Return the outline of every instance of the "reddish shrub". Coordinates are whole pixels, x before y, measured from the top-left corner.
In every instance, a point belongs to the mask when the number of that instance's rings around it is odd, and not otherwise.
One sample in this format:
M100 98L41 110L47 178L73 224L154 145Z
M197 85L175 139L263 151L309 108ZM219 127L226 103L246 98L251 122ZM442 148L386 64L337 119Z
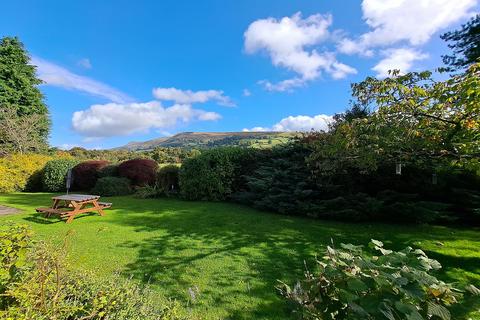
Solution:
M103 168L108 165L109 165L109 161L99 160L93 160L89 161L83 162L77 165L72 169L73 173L73 178L74 188L78 190L89 190L93 188L98 178L98 172Z
M131 180L133 185L138 186L153 185L156 180L156 174L158 166L156 162L152 160L148 159L132 159L124 162L119 165L118 170L119 176L127 178Z

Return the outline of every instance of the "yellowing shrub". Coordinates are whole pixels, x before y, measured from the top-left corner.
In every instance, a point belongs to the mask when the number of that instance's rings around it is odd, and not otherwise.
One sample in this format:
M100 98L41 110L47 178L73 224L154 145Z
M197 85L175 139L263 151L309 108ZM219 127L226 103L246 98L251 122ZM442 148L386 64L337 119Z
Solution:
M13 154L4 158L0 158L0 193L3 193L19 191L23 191L27 189L36 189L36 187L39 183L40 173L47 161L53 159L49 156L36 154Z

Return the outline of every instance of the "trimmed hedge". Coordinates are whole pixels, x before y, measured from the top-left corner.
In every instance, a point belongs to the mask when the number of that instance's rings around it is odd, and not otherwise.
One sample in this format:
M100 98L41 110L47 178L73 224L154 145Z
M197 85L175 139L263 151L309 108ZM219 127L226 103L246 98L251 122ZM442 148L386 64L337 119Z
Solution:
M112 177L105 177L97 180L95 187L91 191L92 194L103 196L117 196L129 194L131 193L130 181L126 178Z
M242 189L245 184L243 177L246 173L253 170L252 166L256 165L254 160L259 153L257 150L234 147L226 147L207 150L195 158L187 159L182 165L179 175L181 195L184 199L193 200L209 200L218 201L228 199L235 192Z
M142 186L151 185L155 184L158 165L155 161L148 159L133 159L121 163L118 167L119 177L129 178L134 186Z
M47 162L43 171L42 179L43 191L55 192L62 191L66 189L65 181L68 170L73 168L78 164L78 160L72 159L55 159Z
M110 162L103 160L93 160L80 163L73 168L73 178L74 188L77 190L89 190L94 187L96 182L98 178L99 171L103 168L107 166Z
M48 161L52 159L51 157L38 154L13 154L0 159L0 193L4 193L20 191L39 191L41 188L41 173L43 168Z

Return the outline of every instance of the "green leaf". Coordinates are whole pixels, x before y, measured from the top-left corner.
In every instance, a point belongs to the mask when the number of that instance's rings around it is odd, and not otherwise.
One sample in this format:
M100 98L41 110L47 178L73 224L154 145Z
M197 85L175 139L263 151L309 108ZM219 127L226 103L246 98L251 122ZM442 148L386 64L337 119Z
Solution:
M430 315L436 316L443 320L450 320L451 318L450 311L449 313L448 309L441 305L433 303L434 302L428 302L427 305L427 313Z
M396 320L395 315L394 317L393 309L389 306L384 303L382 307L380 308L380 312L389 320Z
M375 246L379 247L383 247L383 242L379 241L380 240L371 239L371 244L372 242Z
M355 278L347 281L347 286L348 284L349 289L357 291L366 291L368 288L364 282L358 279L356 279Z
M473 285L471 283L469 286L468 284L465 288L466 291L474 295L480 295L480 289L479 289Z

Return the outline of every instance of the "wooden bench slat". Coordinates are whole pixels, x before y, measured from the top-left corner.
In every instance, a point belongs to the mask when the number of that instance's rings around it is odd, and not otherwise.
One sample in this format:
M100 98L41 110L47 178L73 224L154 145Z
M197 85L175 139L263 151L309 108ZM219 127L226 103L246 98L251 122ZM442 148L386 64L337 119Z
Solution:
M112 203L104 202L98 202L98 204L104 208L107 208L108 206L108 208L112 206Z

